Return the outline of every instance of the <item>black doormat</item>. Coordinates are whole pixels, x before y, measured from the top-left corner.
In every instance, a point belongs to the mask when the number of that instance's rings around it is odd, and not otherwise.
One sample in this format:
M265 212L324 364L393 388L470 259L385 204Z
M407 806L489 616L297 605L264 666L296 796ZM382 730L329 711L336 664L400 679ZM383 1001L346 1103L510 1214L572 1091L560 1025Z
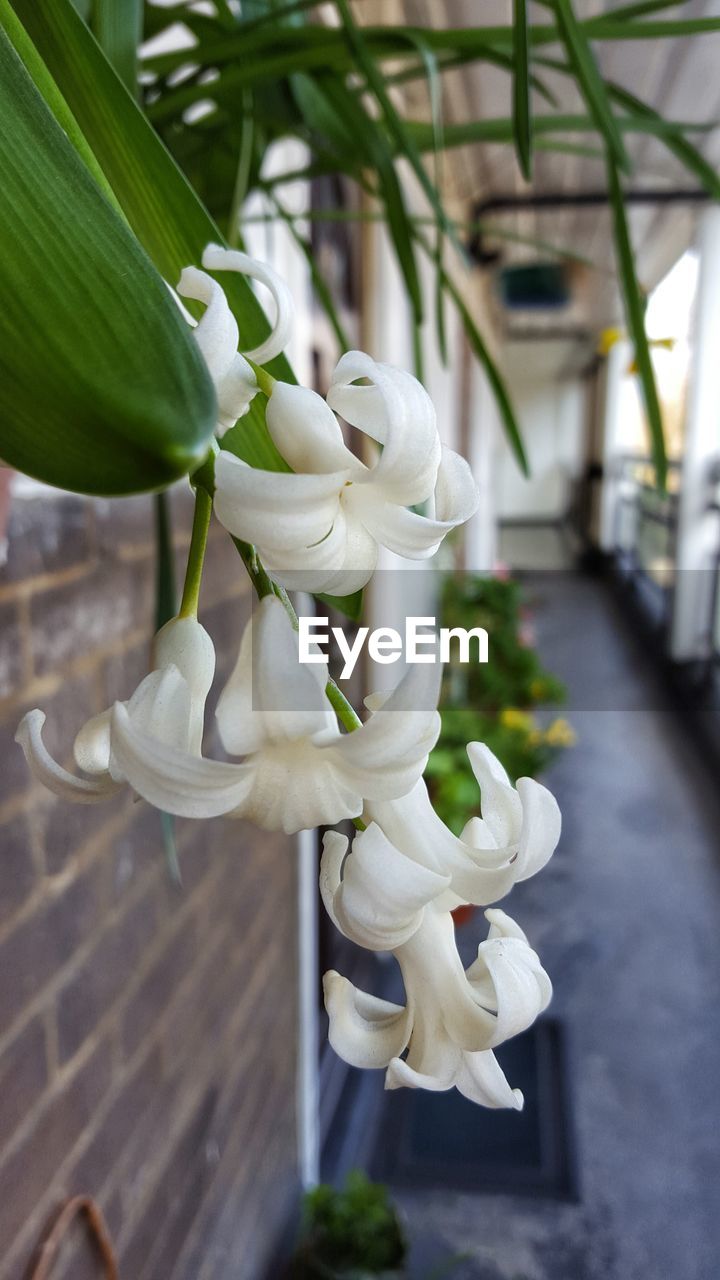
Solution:
M546 1019L500 1048L496 1054L513 1087L520 1087L525 1097L524 1111L489 1110L469 1102L455 1090L439 1093L402 1089L386 1093L378 1117L373 1150L366 1162L370 1176L396 1186L445 1188L578 1199L578 1189L574 1144L569 1104L566 1057L562 1027L556 1020Z

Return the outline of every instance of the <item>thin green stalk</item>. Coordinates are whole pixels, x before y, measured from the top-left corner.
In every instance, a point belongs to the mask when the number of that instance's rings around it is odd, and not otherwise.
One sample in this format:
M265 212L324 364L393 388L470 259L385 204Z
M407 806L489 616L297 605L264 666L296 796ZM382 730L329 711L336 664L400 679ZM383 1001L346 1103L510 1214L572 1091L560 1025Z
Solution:
M240 238L240 213L247 194L253 149L254 122L253 115L253 95L251 90L244 89L241 96L242 110L242 122L240 143L235 181L228 220L227 237L228 245L234 249L238 246Z
M182 618L197 618L199 596L208 532L212 511L212 498L205 488L198 486L195 491L195 505L191 538L181 604L178 616Z
M262 564L254 546L234 537L232 540L242 559L259 599L272 595L279 599L285 608L295 631L299 629L298 617L285 589L272 579ZM349 731L353 731L363 724L354 709L337 685L331 678L325 686L325 694L342 724Z
M269 398L271 395L276 379L266 370L261 366L256 364L252 361L249 362L255 374L259 389Z

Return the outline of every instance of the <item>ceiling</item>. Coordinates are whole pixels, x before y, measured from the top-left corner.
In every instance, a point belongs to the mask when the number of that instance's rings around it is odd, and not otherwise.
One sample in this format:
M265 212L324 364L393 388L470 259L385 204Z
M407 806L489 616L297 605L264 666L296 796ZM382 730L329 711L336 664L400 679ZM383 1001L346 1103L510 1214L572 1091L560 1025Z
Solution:
M548 317L531 311L514 313L511 324L498 303L496 319L507 332L558 329L596 332L621 320L621 306L615 281L610 215L607 207L569 208L488 213L487 221L510 236L558 245L590 262L573 269L573 302ZM691 38L604 42L595 46L604 73L671 119L689 121L720 120L720 33ZM606 186L603 160L570 154L536 152L532 186L523 181L511 147L474 144L453 151L451 170L452 194L467 217L477 203L491 196L602 191ZM651 289L693 239L700 206L677 205L630 207L629 216L641 283ZM398 11L409 23L436 28L512 22L512 0L364 0L355 6L364 21L397 21ZM444 74L444 118L454 121L511 115L511 87L509 75L497 68L486 66L451 70ZM697 187L695 180L657 139L642 134L624 136L635 168L627 186L668 190ZM585 113L573 82L554 71L542 71L563 112ZM720 16L720 0L690 0L659 14L658 18ZM538 247L502 239L489 242L501 249L506 263L538 258ZM696 144L714 166L720 165L720 128L694 136ZM617 6L620 1L576 0L575 10L584 18ZM421 85L408 104L408 115L427 114L427 90ZM531 20L547 22L547 8L531 3ZM554 110L536 94L533 106L538 114ZM592 137L575 134L575 141L592 146ZM550 54L560 54L559 46L546 46Z

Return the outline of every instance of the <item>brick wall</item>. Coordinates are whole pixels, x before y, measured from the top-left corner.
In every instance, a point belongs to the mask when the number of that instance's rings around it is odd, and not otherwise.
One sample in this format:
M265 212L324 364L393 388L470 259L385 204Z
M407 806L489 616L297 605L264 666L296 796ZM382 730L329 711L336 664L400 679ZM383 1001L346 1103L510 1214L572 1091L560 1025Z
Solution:
M46 493L12 501L7 565L0 571L0 1252L0 1280L22 1277L47 1218L67 1195L85 1193L96 1197L106 1216L125 1280L254 1280L295 1192L295 860L292 842L228 820L176 823L182 890L167 875L159 815L127 794L91 808L63 803L33 784L13 735L21 714L34 705L47 710L46 741L57 757L69 764L74 734L86 718L131 691L146 671L153 610L152 500L99 502ZM218 683L230 670L250 601L236 554L219 528L211 537L200 616L218 646ZM104 1274L79 1225L71 1230L52 1280L91 1280ZM189 504L183 493L174 497L179 560L189 532Z

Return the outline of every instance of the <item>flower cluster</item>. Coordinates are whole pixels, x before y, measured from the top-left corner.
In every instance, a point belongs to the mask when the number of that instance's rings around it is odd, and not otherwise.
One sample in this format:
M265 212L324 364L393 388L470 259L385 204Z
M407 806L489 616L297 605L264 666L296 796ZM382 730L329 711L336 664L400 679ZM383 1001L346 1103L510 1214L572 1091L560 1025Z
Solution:
M288 833L352 819L359 829L352 843L335 831L325 834L320 886L327 911L341 932L362 947L395 954L405 983L406 1005L394 1005L358 990L334 971L324 977L331 1043L349 1064L386 1069L386 1087L451 1088L488 1107L519 1107L523 1097L506 1082L492 1050L530 1025L550 1000L551 984L521 929L502 910L487 910L490 931L473 964L464 971L455 943L452 911L464 903L488 907L545 864L559 840L560 814L549 791L527 778L513 787L495 757L479 742L467 750L481 793L480 812L457 838L434 813L422 775L439 732L440 664L414 664L390 696L368 698L369 716L361 724L332 683L323 660L301 666L293 613L284 586L346 595L364 585L373 573L380 545L413 559L432 555L447 532L474 514L477 489L465 460L440 444L433 405L423 387L409 375L355 351L344 355L335 369L326 401L309 389L274 380L257 367L283 350L293 320L288 290L270 269L240 253L208 245L199 268L184 270L176 292L206 307L193 332L216 387L220 445L263 386L268 431L290 470L273 472L252 468L223 446L214 459L214 483L202 499L231 534L251 546L252 564L263 565L261 598L242 637L237 662L216 704L217 731L228 759L208 759L202 750L205 709L215 670L214 644L197 619L197 589L202 563L189 566L181 611L155 637L152 669L132 695L89 720L75 737L73 771L53 759L43 742L44 713L34 709L23 718L16 735L34 775L54 793L82 804L100 803L126 787L165 813L198 819L227 815ZM209 271L239 271L267 285L275 300L276 322L265 344L241 355L238 328L223 291ZM349 451L338 416L366 437L362 460ZM201 519L190 557L204 549Z

